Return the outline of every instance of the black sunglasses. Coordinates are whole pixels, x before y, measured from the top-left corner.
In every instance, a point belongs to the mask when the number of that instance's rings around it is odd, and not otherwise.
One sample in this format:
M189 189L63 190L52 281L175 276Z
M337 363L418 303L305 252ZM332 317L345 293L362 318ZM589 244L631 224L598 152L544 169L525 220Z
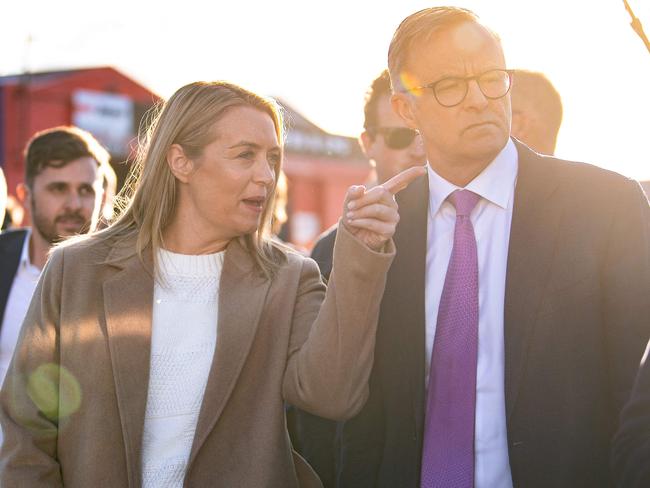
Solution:
M412 129L403 127L371 127L366 130L374 137L377 133L383 136L385 143L389 148L397 150L404 149L411 145L411 144L417 135L416 131Z

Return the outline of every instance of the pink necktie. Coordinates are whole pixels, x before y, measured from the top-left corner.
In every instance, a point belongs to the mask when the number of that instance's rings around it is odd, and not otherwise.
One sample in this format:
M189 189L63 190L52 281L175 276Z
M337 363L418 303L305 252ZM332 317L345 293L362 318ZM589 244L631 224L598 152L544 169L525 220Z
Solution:
M440 301L429 377L421 473L421 488L472 488L474 484L474 437L478 335L478 263L476 241L470 215L480 197L469 190L458 190L449 195L449 200L456 209L456 217L453 248Z

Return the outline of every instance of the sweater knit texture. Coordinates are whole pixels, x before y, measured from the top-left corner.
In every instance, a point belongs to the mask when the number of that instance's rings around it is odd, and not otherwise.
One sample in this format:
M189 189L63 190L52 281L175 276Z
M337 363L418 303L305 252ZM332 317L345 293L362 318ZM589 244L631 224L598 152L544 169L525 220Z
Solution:
M153 309L150 366L150 373L144 425L142 460L142 488L182 488L183 482L216 345L217 333L219 282L225 252L203 255L183 255L160 249L156 254L157 262Z

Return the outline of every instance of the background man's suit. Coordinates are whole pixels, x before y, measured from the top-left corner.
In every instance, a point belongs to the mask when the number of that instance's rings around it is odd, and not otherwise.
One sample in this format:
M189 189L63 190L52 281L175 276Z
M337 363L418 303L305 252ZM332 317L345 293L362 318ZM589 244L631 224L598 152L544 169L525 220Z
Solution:
M508 257L505 302L505 392L509 458L514 486L533 487L611 486L609 467L610 440L617 427L618 413L628 396L643 349L650 333L650 213L647 200L637 183L597 167L540 156L518 143L519 166ZM398 253L390 271L381 309L374 366L370 381L370 398L360 414L343 425L338 479L340 487L417 487L419 482L425 402L425 264L427 239L428 179L422 178L398 195L401 219L395 238ZM301 435L302 451L318 451L310 439Z
M6 306L13 281L17 271L25 238L28 235L26 230L20 229L18 230L9 230L0 234L0 327L2 323Z
M644 488L650 486L650 343L649 343L644 357L644 361L639 370L631 398L622 413L620 429L615 439L613 453L613 468L620 487L631 488Z

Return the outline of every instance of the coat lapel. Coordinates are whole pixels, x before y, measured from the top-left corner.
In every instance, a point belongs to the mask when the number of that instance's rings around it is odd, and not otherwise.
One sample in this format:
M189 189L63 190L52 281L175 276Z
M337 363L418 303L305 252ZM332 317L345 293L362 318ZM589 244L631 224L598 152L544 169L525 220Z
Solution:
M145 255L145 265L134 255L122 260L121 256L132 250L134 246L120 246L112 251L107 260L120 270L103 283L104 302L109 349L126 452L129 486L138 487L141 482L141 452L150 365L150 352L153 298L152 255L150 249Z
M229 245L226 252L219 288L219 304L216 348L200 412L188 465L188 472L192 463L221 415L229 398L232 393L252 345L271 281L262 276L255 268L252 258L239 239L235 239Z
M561 220L563 211L562 204L552 197L559 184L552 160L547 161L518 142L519 166L515 195L508 256L504 313L505 363L505 394L507 420L511 417L525 368L525 360L529 343L533 330L537 311L540 305L556 248L559 224Z

